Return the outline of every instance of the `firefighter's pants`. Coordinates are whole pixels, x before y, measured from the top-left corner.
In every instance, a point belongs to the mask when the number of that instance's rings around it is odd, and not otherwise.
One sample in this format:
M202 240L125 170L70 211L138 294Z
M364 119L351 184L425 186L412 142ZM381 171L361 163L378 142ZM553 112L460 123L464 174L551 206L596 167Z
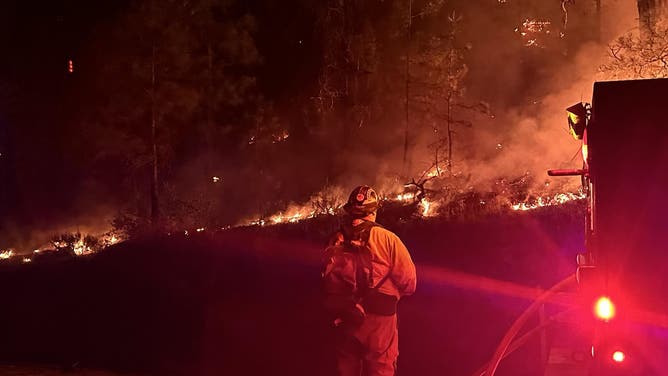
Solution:
M398 338L397 315L383 316L368 314L361 326L354 330L342 330L337 345L338 376L394 376L396 369L396 363L398 355Z

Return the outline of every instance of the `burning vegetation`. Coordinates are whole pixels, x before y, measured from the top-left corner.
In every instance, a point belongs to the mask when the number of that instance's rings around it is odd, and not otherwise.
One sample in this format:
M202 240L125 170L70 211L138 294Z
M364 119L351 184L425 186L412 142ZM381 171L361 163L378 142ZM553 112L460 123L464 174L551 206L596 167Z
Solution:
M15 192L26 192L25 197L39 196L34 207L49 207L87 213L104 204L107 217L114 216L112 237L75 232L57 236L44 249L84 256L146 232L194 234L237 226L267 226L338 214L352 182L374 185L386 204L409 207L416 218L456 218L534 209L583 198L574 187L546 187L539 174L569 157L569 146L556 142L559 126L542 114L558 111L553 107L538 107L542 100L566 88L552 77L569 62L553 41L564 38L567 10L583 6L567 0L548 5L502 0L482 5L464 1L411 2L410 8L397 3L328 1L282 8L267 10L261 4L242 15L231 11L238 0L218 9L201 0L170 4L144 0L122 9L87 40L88 50L76 55L76 67L66 74L67 104L55 117L61 124L72 124L62 135L43 139L68 140L67 145L40 145L29 152L36 165L50 157L33 151L57 149L63 158L53 163L48 173L27 174L32 168L17 168ZM51 196L32 194L44 178L60 189ZM11 207L10 219L35 210L26 202ZM280 19L294 19L295 26L280 36L266 30L284 26ZM22 128L38 135L50 130L29 128L46 122L30 118ZM572 13L571 20L580 27L596 27ZM71 229L78 219L74 214L71 221L48 219ZM1 254L10 259L35 244ZM56 167L68 164L73 176L59 173ZM586 40L572 40L573 55ZM119 49L96 48L110 42ZM156 35L152 43L146 42L144 35Z
M18 252L14 249L0 250L0 260L19 260L23 263L31 263L33 259L54 253L71 255L76 256L83 256L93 254L118 243L126 239L114 231L111 231L100 235L84 234L79 232L73 233L64 233L53 237L49 243L37 249L34 249L30 255L23 252Z
M381 206L408 208L409 217L404 219L444 218L454 220L464 217L479 217L506 212L531 210L545 207L565 204L570 202L584 199L586 195L582 192L563 192L550 195L535 196L529 193L528 186L522 186L530 180L526 177L510 183L503 180L497 182L498 191L494 192L481 193L474 190L453 192L448 191L447 187L443 188L425 187L426 183L438 183L438 178L443 178L436 168L422 174L428 179L420 183L412 182L404 185L403 191L396 193L380 193ZM245 226L268 226L291 223L296 223L322 216L330 216L341 215L346 196L343 188L330 187L311 197L307 203L300 205L292 204L285 210L266 217L246 221L234 226L226 226L214 228L200 227L178 231L165 230L164 234L169 235L180 232L185 236L211 231L217 232ZM122 232L120 228L98 235L84 234L79 232L62 234L52 237L50 244L33 250L32 255L17 253L15 249L0 250L0 260L20 260L24 263L30 263L36 257L54 252L76 256L84 256L93 254L125 240L131 235Z
M526 175L519 179L510 182L504 179L497 181L494 190L484 193L476 190L471 187L467 190L456 190L446 183L454 179L450 176L446 176L438 167L423 172L421 180L405 184L401 192L379 192L382 204L413 207L413 214L419 218L442 217L455 220L460 217L488 215L511 211L524 211L564 204L586 198L586 194L581 190L552 193L534 194L535 190L531 184L532 180L530 175ZM285 223L293 223L323 215L340 215L346 197L342 188L334 189L330 188L312 197L308 203L301 205L290 205L288 209L266 217L248 221L247 225L262 226Z

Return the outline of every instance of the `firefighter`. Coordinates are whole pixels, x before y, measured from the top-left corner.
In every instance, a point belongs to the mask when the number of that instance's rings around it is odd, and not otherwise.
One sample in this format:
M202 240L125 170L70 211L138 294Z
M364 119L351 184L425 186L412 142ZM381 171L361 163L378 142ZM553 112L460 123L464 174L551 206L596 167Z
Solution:
M413 294L416 288L416 269L407 248L396 234L375 224L379 204L376 192L370 186L359 186L352 191L344 208L349 217L347 221L354 228L361 225L373 225L368 233L367 246L371 254L372 271L370 278L374 293L364 298L360 308L363 312L364 318L360 325L349 326L344 324L337 327L337 342L336 347L338 375L343 376L358 376L362 374L372 376L390 376L395 374L398 355L398 335L397 302L404 296ZM335 234L329 244L331 246L345 242L342 230Z

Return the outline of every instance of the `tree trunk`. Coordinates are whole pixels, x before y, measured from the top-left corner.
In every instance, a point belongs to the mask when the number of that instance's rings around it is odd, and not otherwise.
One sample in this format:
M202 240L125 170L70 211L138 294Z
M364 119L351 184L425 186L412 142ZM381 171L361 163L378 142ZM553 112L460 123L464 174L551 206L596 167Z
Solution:
M214 138L213 109L214 104L213 101L214 81L213 64L213 49L210 38L207 47L207 82L207 86L205 91L206 95L206 128L205 132L206 152L206 156L204 164L204 175L207 179L211 179L207 185L206 194L210 198L206 200L205 215L205 222L208 227L209 223L213 216L212 203L215 202L214 196L215 194L213 177L217 175L214 169Z
M642 36L646 37L654 32L660 14L664 7L664 0L637 0L638 13L639 17L639 26Z
M211 157L213 150L213 139L214 135L213 122L213 97L214 85L213 62L213 49L210 41L207 46L208 72L207 71L208 79L206 94L207 95L206 102L206 126L207 128L206 133L208 152L210 156L207 159L207 173L212 173L212 162Z
M151 134L152 156L151 196L151 202L150 213L152 225L156 226L158 224L160 215L159 210L158 183L158 159L157 136L157 115L156 92L156 48L153 44L152 50L151 73Z
M409 155L409 144L410 110L409 105L410 71L410 59L411 37L412 11L412 0L408 0L409 6L408 16L407 33L406 59L405 66L405 129L404 142L403 165L403 174L407 176L410 174L411 165Z
M452 174L452 167L453 145L453 135L454 131L452 129L451 108L452 94L450 93L447 98L447 127L448 149L448 157L446 167L449 174Z
M601 0L594 0L595 1L596 19L595 18L596 25L596 34L595 36L597 41L601 41L602 30L601 29L602 25L601 6Z

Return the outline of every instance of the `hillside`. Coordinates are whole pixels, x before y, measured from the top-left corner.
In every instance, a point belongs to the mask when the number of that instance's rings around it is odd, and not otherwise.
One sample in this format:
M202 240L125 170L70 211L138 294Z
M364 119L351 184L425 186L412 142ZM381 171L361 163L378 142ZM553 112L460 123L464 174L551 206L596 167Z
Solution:
M4 303L0 313L3 333L0 345L1 362L31 362L49 364L68 364L79 362L86 367L164 375L331 375L330 336L319 305L320 246L338 225L338 217L321 217L308 221L277 226L239 228L215 233L183 234L123 242L88 257L55 257L26 264L0 264L0 281ZM529 287L547 287L574 271L576 254L583 246L582 202L560 206L465 221L413 218L400 211L382 213L378 221L399 234L408 246L418 268L418 292L400 304L401 332L399 371L406 375L469 375L489 358L495 346L514 318L529 304L529 300L457 287L457 283L440 277L439 270L465 273L519 283ZM504 362L500 374L520 375L535 372L537 361L525 361L538 346L531 346Z

